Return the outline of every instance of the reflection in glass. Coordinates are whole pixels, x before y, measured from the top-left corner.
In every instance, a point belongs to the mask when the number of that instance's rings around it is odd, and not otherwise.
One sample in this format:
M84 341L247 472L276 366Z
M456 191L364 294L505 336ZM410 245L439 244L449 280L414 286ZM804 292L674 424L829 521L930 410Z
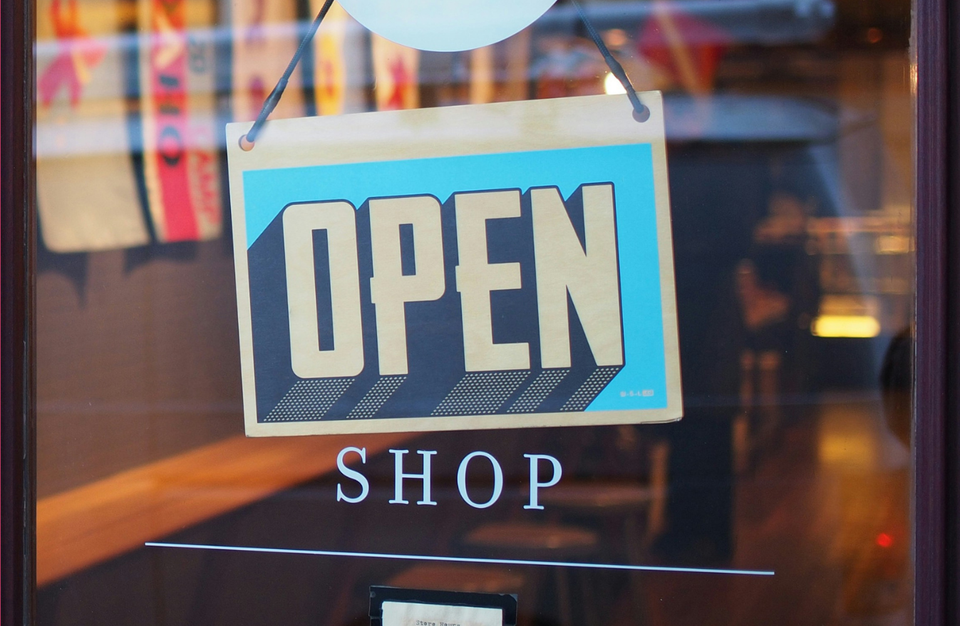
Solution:
M221 129L227 121L254 119L320 4L285 0L140 0L37 0L37 72L38 608L40 624L364 623L369 585L518 592L521 623L910 624L911 612L909 484L913 322L912 83L916 74L907 55L908 4L900 1L766 0L708 4L697 0L584 2L585 11L638 88L665 92L685 416L681 422L656 426L249 440L242 437L236 308ZM492 46L466 52L417 52L372 35L339 8L329 13L273 117L337 114L618 92L571 4L561 1L526 30ZM144 541L323 550L776 571L772 577L493 565L145 548ZM388 504L394 494L392 449L438 450L433 466L434 507ZM487 510L472 510L457 493L457 463L475 449L493 454L503 466L503 497ZM337 502L337 453L347 446L365 447L370 494L362 503ZM530 453L554 455L563 465L563 481L543 493L544 511L526 510ZM470 496L480 503L489 497L495 479L477 462Z

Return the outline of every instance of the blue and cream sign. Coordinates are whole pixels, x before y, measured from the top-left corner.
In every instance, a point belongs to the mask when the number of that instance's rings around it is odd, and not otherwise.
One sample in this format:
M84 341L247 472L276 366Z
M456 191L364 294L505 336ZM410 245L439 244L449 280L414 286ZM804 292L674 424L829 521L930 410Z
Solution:
M252 150L243 151L238 143L250 124L229 124L228 137L246 428L248 435L434 430L628 423L677 419L681 414L672 257L662 109L659 93L640 94L652 114L646 122L636 122L626 96L603 96L274 121L267 125Z

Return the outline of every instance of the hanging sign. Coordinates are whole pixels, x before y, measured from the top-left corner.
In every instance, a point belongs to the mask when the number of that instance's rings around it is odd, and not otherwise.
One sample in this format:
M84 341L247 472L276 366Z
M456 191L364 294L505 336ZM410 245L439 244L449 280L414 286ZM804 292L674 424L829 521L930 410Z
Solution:
M270 121L249 152L239 146L249 122L227 126L229 178L233 219L246 433L251 436L612 424L666 421L682 416L665 146L661 96L657 92L640 94L652 116L637 123L626 96L600 96Z

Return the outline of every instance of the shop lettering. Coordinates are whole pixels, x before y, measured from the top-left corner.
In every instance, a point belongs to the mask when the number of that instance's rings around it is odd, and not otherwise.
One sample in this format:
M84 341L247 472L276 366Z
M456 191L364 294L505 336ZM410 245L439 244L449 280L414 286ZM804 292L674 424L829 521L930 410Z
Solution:
M503 470L497 459L485 451L475 451L466 455L459 464L457 475L457 487L461 499L472 508L482 509L490 507L498 501L503 492ZM411 503L413 487L405 490L406 481L419 483L419 499L415 501L418 506L436 506L437 502L432 497L432 477L431 460L438 452L434 450L417 450L416 454L420 456L420 467L418 471L407 471L408 463L413 466L413 461L406 461L411 450L391 448L390 453L394 455L394 495L388 504L407 505ZM562 478L562 466L557 458L545 454L523 454L529 460L529 502L522 507L529 510L544 510L539 501L540 490L555 486ZM346 465L346 456L357 455L361 464L366 464L366 448L347 447L338 452L337 467L341 474L354 483L348 490L344 490L342 483L337 484L336 498L338 502L357 503L364 501L370 493L369 481L363 473ZM493 470L494 483L492 493L486 500L480 501L471 496L468 481L469 468L475 463L487 463ZM541 464L550 469L550 478L541 481ZM347 491L356 494L348 496Z
M444 214L437 198L427 195L369 200L369 242L372 258L369 298L375 308L374 321L381 376L408 374L406 303L438 301L450 287L459 292L465 368L468 373L531 369L530 343L494 343L491 293L521 288L521 264L489 262L487 221L521 216L521 195L518 189L453 194L457 254L453 285L446 285L443 236ZM618 366L624 364L620 316L609 313L620 310L617 241L613 184L582 185L583 243L573 225L560 192L556 187L531 188L529 194L536 281L536 299L541 368L571 368L569 301L574 305L597 366ZM364 368L362 304L358 258L357 210L347 201L330 201L292 205L285 210L282 221L287 286L292 370L300 378L356 377ZM320 346L314 231L326 231L332 317L332 345ZM401 226L412 230L414 273L404 269L401 255Z

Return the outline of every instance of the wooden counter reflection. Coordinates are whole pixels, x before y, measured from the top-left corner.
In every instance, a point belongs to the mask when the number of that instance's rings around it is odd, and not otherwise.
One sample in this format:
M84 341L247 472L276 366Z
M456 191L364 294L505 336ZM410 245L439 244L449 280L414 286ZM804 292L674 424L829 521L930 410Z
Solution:
M296 437L255 439L238 436L110 476L68 491L41 499L37 505L37 585L42 586L138 547L144 543L248 504L333 470L336 466L337 453L346 446L366 447L368 455L374 455L414 435L404 433L360 436Z

